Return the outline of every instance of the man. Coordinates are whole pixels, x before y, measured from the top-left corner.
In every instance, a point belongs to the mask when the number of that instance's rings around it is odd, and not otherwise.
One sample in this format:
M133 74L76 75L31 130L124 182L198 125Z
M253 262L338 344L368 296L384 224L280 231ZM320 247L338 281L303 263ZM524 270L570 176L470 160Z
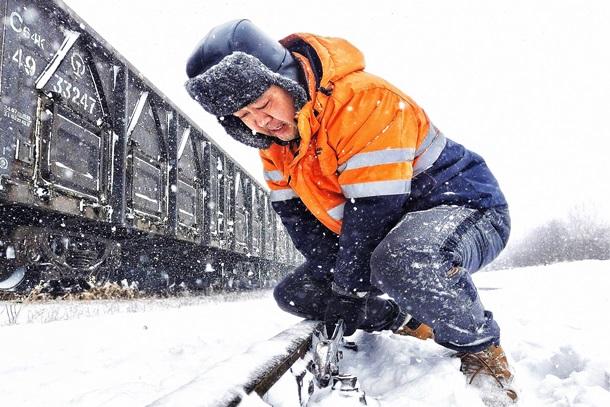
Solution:
M296 315L325 321L330 327L343 318L348 336L358 329L373 331L390 329L396 333L434 339L439 345L455 350L471 383L491 379L514 400L517 394L509 387L512 378L500 341L500 330L491 312L484 310L470 275L492 261L506 245L511 227L506 200L482 158L443 135L413 100L386 81L364 71L364 59L359 50L345 40L297 33L276 43L246 19L216 26L201 42L187 63L187 91L208 112L216 116L228 134L243 143L259 149L273 206L306 262L278 284L273 294L281 308ZM378 297L385 292L393 299Z

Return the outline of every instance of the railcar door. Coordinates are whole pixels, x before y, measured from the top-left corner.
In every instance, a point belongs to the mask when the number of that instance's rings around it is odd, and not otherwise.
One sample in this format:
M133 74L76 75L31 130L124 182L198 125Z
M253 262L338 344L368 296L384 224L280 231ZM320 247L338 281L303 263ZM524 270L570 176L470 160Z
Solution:
M226 168L226 160L224 155L217 147L210 143L208 146L208 167L206 173L206 203L205 207L209 226L208 231L209 235L208 244L213 247L222 248L226 248L227 244L227 225L229 217L228 199L227 196L230 191L226 184L227 178L225 174Z
M131 112L127 132L128 147L127 154L127 185L126 189L127 207L127 217L134 227L144 231L163 234L167 231L168 175L168 133L170 114L169 109L144 85L131 75L128 86L128 111Z
M263 257L263 227L264 219L263 215L264 205L264 192L252 182L251 187L251 198L252 196L251 205L251 239L252 255L256 257Z
M202 175L203 168L201 163L202 157L202 151L201 135L197 132L186 122L179 124L177 131L178 135L177 140L178 144L177 155L178 169L177 184L171 187L176 194L177 237L182 240L185 240L197 243L201 242L201 238L200 229L203 224L202 219L203 214L202 205Z
M234 227L234 235L235 243L234 248L235 252L245 254L250 254L249 236L250 232L249 227L249 221L251 208L250 181L245 173L236 168L234 180L235 196L235 206L234 210L235 214Z
M276 216L274 211L271 206L271 202L268 194L264 194L262 203L263 207L262 209L264 218L263 219L263 257L267 260L273 261L275 254L275 218Z

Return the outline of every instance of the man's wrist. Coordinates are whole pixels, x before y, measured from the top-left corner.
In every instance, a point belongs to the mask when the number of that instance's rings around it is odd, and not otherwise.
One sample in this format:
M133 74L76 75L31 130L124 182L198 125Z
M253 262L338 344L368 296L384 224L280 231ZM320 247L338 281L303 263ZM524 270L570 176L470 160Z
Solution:
M370 295L370 291L363 291L365 290L360 291L355 289L351 290L345 288L340 286L333 282L331 286L333 293L346 297L357 299L366 299Z

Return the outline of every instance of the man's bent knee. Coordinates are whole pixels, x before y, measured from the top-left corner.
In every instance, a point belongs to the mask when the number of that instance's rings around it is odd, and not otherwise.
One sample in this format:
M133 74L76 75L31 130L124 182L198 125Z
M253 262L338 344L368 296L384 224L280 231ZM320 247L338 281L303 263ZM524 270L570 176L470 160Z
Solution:
M288 297L286 290L285 283L285 279L279 282L275 287L273 291L273 295L275 300L277 304L282 310L287 311L287 306L289 301L287 297Z
M433 253L422 247L418 247L408 248L398 244L393 244L392 240L386 241L385 239L374 251L371 257L370 265L371 269L371 283L385 292L391 292L397 289L404 293L419 286L418 282L423 282L427 280L435 278L435 269L441 269L446 262L444 256L438 253Z

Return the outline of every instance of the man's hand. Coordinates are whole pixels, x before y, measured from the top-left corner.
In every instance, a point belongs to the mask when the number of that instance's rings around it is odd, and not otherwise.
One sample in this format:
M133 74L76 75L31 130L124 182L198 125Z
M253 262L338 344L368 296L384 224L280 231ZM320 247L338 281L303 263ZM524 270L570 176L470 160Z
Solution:
M339 319L344 320L344 336L351 336L363 321L365 316L366 297L348 296L334 293L328 304L325 313L325 323L328 336L332 334Z

